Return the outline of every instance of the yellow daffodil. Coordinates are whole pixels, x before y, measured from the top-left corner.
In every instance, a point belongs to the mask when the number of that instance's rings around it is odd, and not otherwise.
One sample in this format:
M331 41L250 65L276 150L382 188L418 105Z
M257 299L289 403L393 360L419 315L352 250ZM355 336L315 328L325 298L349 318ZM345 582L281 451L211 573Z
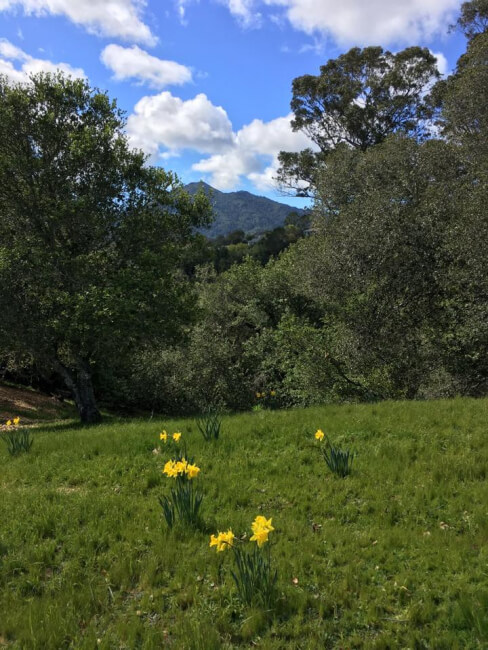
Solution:
M177 474L182 475L186 473L188 464L186 460L184 458L180 461L176 462L175 467Z
M323 440L325 436L324 432L320 429L318 429L315 434L315 439L319 441L321 441Z
M163 432L160 433L160 440L165 442L166 444L168 437L168 435L166 431L164 429Z
M251 526L254 533L258 531L263 530L267 531L268 533L274 530L274 528L272 525L272 518L267 519L263 516L257 516L253 522Z
M211 534L209 547L215 546L217 551L218 552L222 552L233 545L234 539L234 535L231 529L226 532L218 532L217 536Z
M276 392L275 390L271 390L270 393L270 394L272 397L276 396Z
M200 468L193 464L187 464L186 471L186 472L188 479L192 479L196 477L200 471Z
M13 420L14 425L18 425L20 421L20 417L16 416Z
M6 426L9 427L12 425L12 421L10 420L9 419L6 423Z
M173 433L172 437L175 442L179 442L180 439L182 434L180 432L177 432Z
M260 528L255 531L254 530L254 535L250 537L250 541L256 541L258 545L258 547L262 547L262 545L268 541L268 539L269 531L264 528Z
M173 460L169 460L165 465L162 471L165 474L169 477L176 478L178 475L178 471L176 467L177 464Z
M261 397L261 393L257 392L256 393L255 395L257 399L260 399Z
M234 535L231 529L229 529L226 533L222 533L221 536L221 540L222 544L224 544L229 547L233 546L234 540Z

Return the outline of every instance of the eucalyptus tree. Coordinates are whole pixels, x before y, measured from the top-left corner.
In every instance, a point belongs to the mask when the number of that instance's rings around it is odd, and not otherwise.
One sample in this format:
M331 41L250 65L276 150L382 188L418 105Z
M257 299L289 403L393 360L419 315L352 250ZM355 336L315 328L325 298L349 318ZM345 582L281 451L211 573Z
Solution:
M326 160L328 154L341 144L363 151L384 141L386 137L394 133L406 135L421 139L429 135L428 122L430 108L424 99L426 91L439 76L435 57L427 48L409 47L397 53L392 53L380 47L367 47L363 49L356 47L321 66L319 75L307 74L293 79L291 108L294 114L292 130L305 132L314 146L301 152L281 152L277 179L282 188L294 189L301 195L314 194L316 169Z

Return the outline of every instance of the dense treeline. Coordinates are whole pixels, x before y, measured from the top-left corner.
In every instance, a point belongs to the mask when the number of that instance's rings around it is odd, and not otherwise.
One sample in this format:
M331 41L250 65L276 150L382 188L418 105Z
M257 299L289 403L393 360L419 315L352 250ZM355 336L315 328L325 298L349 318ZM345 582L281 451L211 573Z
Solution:
M143 336L143 326L116 330L117 353L106 353L98 346L87 362L98 397L108 402L177 413L200 411L212 400L232 409L250 408L256 392L277 391L275 403L284 406L350 399L365 400L487 394L488 385L488 272L486 266L488 236L488 2L474 0L463 5L458 25L467 38L467 48L451 77L439 80L434 57L425 49L411 47L394 55L379 48L356 48L323 66L318 76L306 75L293 81L294 128L307 131L316 146L299 154L281 153L280 185L314 197L313 225L307 237L293 224L295 240L273 246L269 240L262 257L239 232L235 244L221 242L220 248L234 246L232 264L208 253L208 246L186 229L175 246L171 269L166 268L165 295L179 323L171 328L153 304L145 306L140 320L155 334ZM11 336L3 354L17 370L22 357L26 365L40 358L33 347L13 346ZM197 209L190 201L178 206L189 214L186 225L206 219L203 196ZM74 358L63 339L60 351L67 366ZM65 328L72 316L64 304ZM4 321L4 332L15 326L15 321ZM97 308L103 311L104 299L98 297ZM178 189L165 187L170 198ZM6 205L0 197L3 222Z

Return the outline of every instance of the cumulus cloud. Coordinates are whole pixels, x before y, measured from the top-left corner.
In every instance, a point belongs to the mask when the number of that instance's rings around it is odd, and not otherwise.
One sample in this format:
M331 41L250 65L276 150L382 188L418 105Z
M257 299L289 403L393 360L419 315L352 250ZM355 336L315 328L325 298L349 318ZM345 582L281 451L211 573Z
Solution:
M281 150L292 151L299 151L307 147L314 147L310 140L302 132L293 132L290 123L292 115L265 122L257 119L246 125L236 133L233 146L229 151L204 159L193 165L193 169L210 175L210 183L217 188L222 190L234 188L244 176L260 190L266 190L275 187L275 179L278 166L278 155Z
M173 61L163 60L149 54L137 46L127 48L114 44L110 44L103 49L100 59L114 74L114 79L119 80L132 79L140 83L146 83L151 87L159 89L169 85L179 85L192 81L192 74L189 68Z
M10 81L16 83L29 81L29 75L41 72L49 72L54 73L59 71L74 77L86 77L83 69L73 67L67 63L54 63L48 60L35 58L29 55L6 39L0 39L0 74L6 75ZM17 62L17 68L13 63Z
M153 156L157 155L162 148L175 152L184 149L191 149L201 153L219 153L231 147L234 139L231 123L224 109L211 103L205 94L199 94L192 99L186 101L174 96L167 90L156 95L143 97L136 105L133 113L128 117L127 130L131 144Z
M157 40L151 32L150 28L140 18L146 0L4 0L0 0L0 11L10 10L18 8L22 9L26 15L64 15L73 23L83 26L91 33L103 36L117 37L127 41L138 42L153 46Z
M414 42L424 39L428 39L446 27L450 20L451 14L459 8L459 0L343 0L339 3L335 0L260 0L264 4L275 8L282 7L287 18L293 27L310 35L320 34L332 37L337 42L342 45L363 45ZM244 0L250 13L254 5ZM232 4L232 0L227 0L228 5Z
M281 150L298 151L314 145L302 132L293 132L290 123L292 115L277 118L268 122L256 119L235 132L226 112L222 107L213 105L204 93L186 101L174 96L168 90L155 95L143 97L136 105L127 122L127 132L131 146L141 149L152 157L164 160L179 155L185 150L195 151L205 156L191 167L196 171L208 176L212 185L219 189L232 189L245 177L263 190L274 186L274 179L278 165L278 154Z

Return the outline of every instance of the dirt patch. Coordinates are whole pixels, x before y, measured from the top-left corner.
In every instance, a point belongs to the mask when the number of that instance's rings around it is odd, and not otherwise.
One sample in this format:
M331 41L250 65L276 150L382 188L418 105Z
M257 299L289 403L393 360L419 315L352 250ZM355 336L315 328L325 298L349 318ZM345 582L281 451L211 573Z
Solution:
M31 423L40 420L59 419L67 416L66 412L69 407L54 396L48 395L32 390L8 386L0 384L0 424L5 420L20 416L21 420L24 424Z

